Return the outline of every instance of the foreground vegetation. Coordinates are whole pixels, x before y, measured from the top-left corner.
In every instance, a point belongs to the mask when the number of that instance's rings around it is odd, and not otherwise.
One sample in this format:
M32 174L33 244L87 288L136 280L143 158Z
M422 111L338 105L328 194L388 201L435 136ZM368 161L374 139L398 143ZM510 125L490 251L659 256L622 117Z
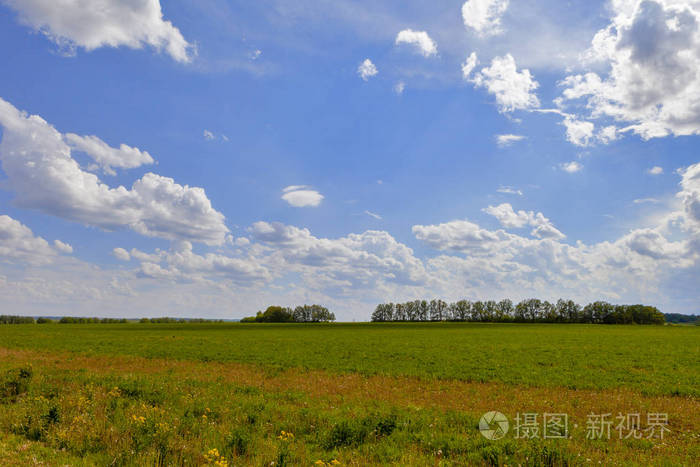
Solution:
M157 324L146 326L135 324L0 326L0 465L25 465L37 462L53 465L238 465L334 465L334 461L346 465L584 465L592 463L643 465L691 465L700 455L700 330L695 327L654 327L453 323L325 325ZM498 409L512 420L518 412L565 412L571 418L570 440L484 439L477 428L482 413ZM589 413L668 412L670 431L663 441L645 439L586 440L586 418Z

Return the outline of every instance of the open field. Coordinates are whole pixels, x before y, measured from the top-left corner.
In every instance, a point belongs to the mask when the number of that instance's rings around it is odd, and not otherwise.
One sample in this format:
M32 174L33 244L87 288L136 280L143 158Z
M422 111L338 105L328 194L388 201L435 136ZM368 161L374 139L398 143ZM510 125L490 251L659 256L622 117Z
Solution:
M0 327L0 366L5 381L26 382L26 388L0 402L0 464L94 465L213 464L225 458L229 465L311 465L319 460L347 465L389 464L404 465L582 465L594 463L629 465L694 465L700 454L700 329L695 327L548 325L421 324L260 325L216 324L17 325ZM514 439L513 430L496 442L480 436L478 425L480 416L491 409L504 413L513 423L517 413L566 413L569 418L569 439ZM613 425L613 439L586 440L588 415L641 413L643 426L648 413L668 413L668 430L663 438L619 439ZM22 379L16 369L30 367L32 376Z

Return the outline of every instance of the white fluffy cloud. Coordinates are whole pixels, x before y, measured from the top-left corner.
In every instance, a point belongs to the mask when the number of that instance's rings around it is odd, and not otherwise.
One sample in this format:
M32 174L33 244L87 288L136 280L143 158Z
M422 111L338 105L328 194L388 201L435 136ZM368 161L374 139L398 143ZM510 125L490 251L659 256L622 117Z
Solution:
M358 67L357 72L363 81L368 81L368 79L378 74L378 70L372 61L367 57Z
M539 85L528 69L518 71L514 58L509 54L503 57L495 57L489 67L482 68L470 81L477 87L484 87L489 93L494 95L499 106L501 112L511 112L515 110L526 110L539 107L540 104L535 92Z
M324 197L322 194L308 186L300 185L294 185L284 188L281 198L293 207L315 207L319 206Z
M399 32L396 37L395 41L395 45L406 44L413 46L417 52L421 53L425 57L429 57L437 54L437 45L433 39L432 40L426 31L415 31L411 29L406 29Z
M269 282L272 278L270 271L262 265L260 260L248 257L237 257L224 254L207 253L200 255L193 252L192 243L185 241L175 242L169 251L157 250L153 255L134 249L129 252L122 248L115 249L113 253L119 259L125 261L132 259L140 261L139 275L146 277L156 279L195 281L215 280L222 279L237 286L247 286Z
M509 234L502 230L496 231L490 231L482 228L478 225L466 220L459 220L435 225L416 225L412 227L412 231L417 238L437 250L468 251L475 254L479 252L488 251L492 245L497 244L508 238Z
M534 227L530 234L538 238L545 238L564 239L566 236L554 227L549 219L539 212L527 211L520 210L515 212L509 203L504 203L497 206L490 206L484 209L484 212L497 218L503 227L508 228L522 228L528 226Z
M174 59L180 62L190 62L192 45L186 41L181 33L170 21L164 20L159 0L95 0L85 1L63 0L0 0L17 11L21 21L27 25L42 33L61 46L70 48L81 47L89 51L102 47L120 47L141 48L145 45L151 46L160 51L164 50Z
M651 167L653 168L648 169L647 173L651 175L659 175L663 174L664 171L662 167L658 166Z
M81 136L71 133L67 133L64 137L65 142L76 151L84 153L94 160L97 167L101 168L106 174L115 175L114 168L119 168L130 169L155 162L148 152L123 144L118 148L111 147L96 136Z
M645 139L674 135L700 134L700 56L697 52L700 48L700 2L684 0L616 0L611 3L613 17L609 25L596 34L585 58L599 69L609 69L608 73L591 72L568 76L561 84L565 88L560 103L592 111L590 117L615 121L622 125L621 132L635 132Z
M45 239L34 235L31 229L14 219L6 215L0 215L0 261L25 263L34 264L45 264L50 262L56 257L59 252L68 254L72 253L72 246L55 239L53 248Z
M462 16L465 27L473 29L478 34L484 36L496 35L503 32L501 26L501 18L506 11L509 5L509 0L467 0L462 7Z
M566 127L566 136L568 141L577 146L585 147L590 145L594 138L594 133L595 127L593 123L586 121L573 119L571 116L566 116L562 124Z
M367 231L361 234L353 234L335 239L318 238L312 235L308 229L303 229L278 223L258 222L250 228L252 239L271 249L282 257L286 268L296 269L304 275L309 284L324 288L348 291L359 288L381 288L383 284L418 285L428 280L421 260L415 257L412 250L405 245L398 242L387 232L379 231Z
M697 163L679 172L682 176L681 185L682 190L677 195L682 201L687 221L689 226L696 234L700 234L700 163Z
M122 261L128 261L132 258L131 257L128 251L120 247L116 248L114 248L112 253L115 257L116 258Z
M144 235L174 240L182 239L214 244L222 244L228 231L222 214L213 209L203 189L179 185L172 179L149 172L133 183L131 190L121 186L113 189L104 183L94 174L85 171L71 155L72 147L66 143L66 137L40 117L23 113L0 98L0 125L4 128L0 146L0 162L8 179L6 185L15 194L14 203L20 207L38 210L51 215L109 230L128 228ZM95 137L74 137L70 141L80 143L82 149L92 152L92 157L105 167L134 164L119 158L125 154L139 154L143 160L147 154L127 146L111 151Z

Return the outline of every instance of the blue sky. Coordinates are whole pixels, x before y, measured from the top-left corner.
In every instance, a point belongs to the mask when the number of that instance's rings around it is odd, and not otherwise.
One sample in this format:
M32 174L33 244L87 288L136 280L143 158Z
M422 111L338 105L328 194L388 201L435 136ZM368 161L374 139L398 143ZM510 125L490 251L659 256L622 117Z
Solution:
M418 298L519 299L530 297L650 303L668 312L697 313L700 245L700 167L697 152L700 121L700 5L695 1L667 0L588 2L477 0L446 2L274 1L128 2L101 0L79 10L62 0L0 0L0 57L6 65L0 78L0 277L4 310L27 314L242 317L270 304L323 303L344 320L366 319L377 302Z

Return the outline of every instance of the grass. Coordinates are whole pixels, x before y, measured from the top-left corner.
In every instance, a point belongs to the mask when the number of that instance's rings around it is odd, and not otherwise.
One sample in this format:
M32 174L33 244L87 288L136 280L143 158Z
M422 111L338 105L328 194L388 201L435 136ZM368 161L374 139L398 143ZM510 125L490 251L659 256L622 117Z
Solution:
M692 465L700 456L699 329L683 327L446 324L260 325L218 324L122 325L52 325L0 326L0 465L311 465L315 463L351 465L559 465ZM510 436L498 441L485 440L477 429L481 414L498 409L512 420L518 412L564 412L570 417L570 440L521 440ZM591 413L668 412L670 431L664 440L586 440L586 416Z
M357 372L367 375L377 374L483 382L496 381L508 384L596 389L627 387L649 394L700 395L700 328L687 327L525 324L434 323L401 324L254 325L230 324L184 324L162 325L127 324L109 325L46 325L0 326L0 346L78 352L96 355L128 355L152 358L247 363L263 366L269 371L290 368L320 369L336 372Z

